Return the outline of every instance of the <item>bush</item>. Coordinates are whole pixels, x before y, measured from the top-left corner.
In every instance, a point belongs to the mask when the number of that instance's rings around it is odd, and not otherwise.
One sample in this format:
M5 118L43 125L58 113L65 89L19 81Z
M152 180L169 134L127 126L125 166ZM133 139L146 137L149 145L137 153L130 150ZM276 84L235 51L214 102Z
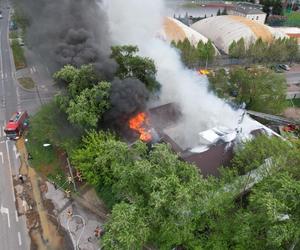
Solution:
M18 40L13 38L11 46L13 54L16 70L21 69L26 67L26 62L24 54L24 50L23 49L19 44Z

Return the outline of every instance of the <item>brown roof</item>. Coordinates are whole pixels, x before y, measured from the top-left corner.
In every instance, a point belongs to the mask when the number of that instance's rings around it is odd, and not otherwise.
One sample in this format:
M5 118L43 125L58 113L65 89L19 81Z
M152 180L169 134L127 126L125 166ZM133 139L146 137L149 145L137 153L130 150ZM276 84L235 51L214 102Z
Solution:
M233 156L232 146L227 147L228 143L221 143L216 145L212 145L207 151L199 153L194 153L187 150L185 151L167 134L163 130L169 126L174 125L179 119L181 115L179 108L175 103L169 103L164 105L153 108L149 110L150 119L151 123L159 135L160 141L169 144L174 151L183 160L196 165L204 176L212 175L219 176L218 168L222 165L226 167Z
M181 158L186 161L190 163L195 164L201 171L201 173L205 176L211 175L215 176L219 176L219 171L218 169L222 166L228 166L230 162L233 157L233 146L228 144L229 143L223 143L212 146L209 150L201 153L192 153L188 151L181 154Z

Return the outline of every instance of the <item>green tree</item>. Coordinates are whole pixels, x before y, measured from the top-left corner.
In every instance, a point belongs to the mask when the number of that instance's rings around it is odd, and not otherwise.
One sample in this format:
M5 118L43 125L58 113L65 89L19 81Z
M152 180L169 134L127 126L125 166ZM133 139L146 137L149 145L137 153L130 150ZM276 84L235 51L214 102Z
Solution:
M186 37L179 48L181 51L181 56L183 63L189 67L193 67L197 62L198 58L196 49L190 42Z
M240 67L232 68L228 76L224 70L219 70L214 73L209 75L210 87L219 97L229 99L239 104L245 103L248 109L268 113L279 114L286 106L285 95L286 97L286 81L283 76L280 76L266 69L253 68L247 69Z
M58 95L55 97L55 101L62 110L67 113L69 121L76 125L87 128L96 128L98 123L101 119L103 114L110 106L109 97L110 83L106 82L100 82L100 76L97 75L92 65L83 65L79 68L70 65L66 65L60 70L54 74L54 79L58 82L66 85L67 93L64 95Z
M286 40L285 38L285 43L287 54L287 56L288 60L293 61L295 61L297 58L299 54L299 48L298 43L296 38L287 38Z
M204 41L199 41L197 45L196 51L197 53L198 60L205 63L206 64L213 61L215 57L216 52L214 47L210 40L209 39L207 43L202 42Z
M258 38L255 43L250 44L250 45L247 52L249 58L257 62L261 62L265 61L266 57L266 54L268 50L268 46L267 42L265 42L260 38Z
M205 53L206 61L208 62L212 62L214 60L215 54L215 52L216 54L215 49L211 41L209 39L207 43L205 43Z
M110 105L109 98L110 83L106 82L101 82L97 85L96 85L90 89L87 88L81 91L81 93L74 98L75 99L70 100L69 104L66 110L67 115L68 113L68 118L73 124L77 124L84 128L97 128L98 123L101 119L104 112L109 109Z
M71 158L72 162L76 167L82 174L84 179L89 183L94 186L98 188L102 186L110 186L116 181L114 176L112 172L112 167L116 166L117 169L121 165L132 164L132 157L129 150L127 144L120 141L113 135L110 133L90 131L83 139L82 142L83 147L77 150L72 153Z
M127 78L132 77L136 78L143 82L150 91L154 92L160 89L160 85L156 79L156 73L157 73L154 62L152 59L146 57L144 58L137 55L139 50L137 46L128 45L126 46L114 46L111 48L112 52L111 57L118 63L118 68L116 74L119 78L123 79Z
M292 147L288 143L277 137L269 137L265 135L260 135L253 140L249 141L238 150L235 155L232 161L232 167L237 168L240 174L245 174L245 173L262 165L267 158L272 158L280 156L284 152L288 152L292 150ZM286 157L286 155L283 156Z
M232 92L232 88L228 80L227 74L226 73L224 69L218 69L220 70L216 70L213 74L208 75L209 79L210 85L209 85L211 89L212 90L221 98L229 98Z
M282 39L278 38L280 39L275 39L269 44L268 49L266 55L268 60L274 62L272 61L282 62L287 61L288 57L288 49L286 48L285 39Z
M118 181L113 185L113 189L119 194L122 199L133 204L139 204L143 209L151 234L149 241L156 245L162 249L169 249L173 246L182 245L189 246L196 245L194 235L196 229L194 220L200 205L199 203L196 207L195 200L198 194L206 191L201 191L201 187L206 185L206 181L199 176L196 169L192 166L179 160L177 156L171 152L169 148L165 145L156 145L150 153L145 155L130 165L124 165L113 168L114 176L117 176ZM115 241L114 238L120 237L116 235L109 235L110 241ZM136 225L131 226L136 228Z
M100 77L97 76L95 71L92 65L83 65L79 68L69 65L65 65L61 70L57 71L54 75L54 79L58 82L63 83L67 86L68 94L70 98L74 98L81 93L81 91L87 88L91 88L95 85L100 81Z
M244 39L242 38L237 41L238 42L234 41L232 42L229 47L229 56L233 58L244 58L246 53L246 49Z
M285 99L286 95L286 81L284 77L276 74L265 69L261 69L255 68L247 70L240 67L238 67L230 71L229 81L231 84L233 89L237 92L237 96L234 100L238 103L246 103L248 109L259 111L267 113L278 114L286 107L286 103Z
M112 211L112 216L109 222L105 225L106 232L103 238L103 247L106 249L113 249L117 250L124 249L134 249L138 250L143 248L148 239L150 235L150 230L145 216L145 212L140 207L133 204L129 204L122 202L122 203L115 205Z
M296 240L300 238L300 217L299 213L300 209L300 200L296 197L300 197L300 182L292 177L289 173L283 171L267 179L255 188L252 196L250 202L249 210L253 213L253 218L258 217L256 221L263 221L263 223L255 225L261 231L263 230L266 236L266 245L277 249L286 246L286 248L291 247Z

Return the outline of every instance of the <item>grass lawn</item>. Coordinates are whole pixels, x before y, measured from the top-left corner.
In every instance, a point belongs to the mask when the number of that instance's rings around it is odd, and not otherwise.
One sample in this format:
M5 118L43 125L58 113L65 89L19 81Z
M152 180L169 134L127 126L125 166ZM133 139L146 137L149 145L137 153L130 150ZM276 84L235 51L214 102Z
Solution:
M72 191L74 186L67 183L67 176L70 174L65 161L65 156L64 152L70 152L80 145L81 134L79 130L75 129L68 121L66 115L60 111L54 102L42 106L39 112L30 118L30 124L28 133L26 137L28 141L26 144L27 150L32 156L32 160L30 160L30 164L35 168L37 172L55 182L60 187L67 188ZM43 144L52 144L44 148Z
M13 31L9 32L9 38L12 39L17 39L18 37L18 32L16 31Z
M61 167L61 163L58 156L59 154L56 149L52 146L44 147L40 142L36 141L28 135L27 141L26 146L28 153L30 153L32 157L29 161L31 166L40 174L55 183L61 188L66 189L73 190L73 185L68 184L67 180L67 176Z
M26 62L24 54L24 51L22 47L21 47L16 39L15 38L12 42L11 46L13 54L15 65L17 70L20 69L25 68L26 66Z
M295 98L297 99L293 99L287 100L287 103L289 107L296 107L300 108L300 98Z
M289 13L287 12L285 12L284 15L287 16L287 22L286 20L285 25L290 26L295 26L300 27L300 13L298 12L293 11Z
M33 89L35 87L35 83L32 79L31 77L23 77L18 79L19 82L22 86L23 87L26 89Z

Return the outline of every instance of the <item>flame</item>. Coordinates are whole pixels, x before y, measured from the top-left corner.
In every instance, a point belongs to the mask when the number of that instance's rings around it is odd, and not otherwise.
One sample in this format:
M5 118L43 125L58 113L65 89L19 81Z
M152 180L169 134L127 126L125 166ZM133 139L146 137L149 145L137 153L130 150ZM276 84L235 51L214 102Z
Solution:
M198 72L198 74L203 75L207 75L211 72L209 70L205 69L200 69L196 72Z
M141 112L134 117L129 120L129 127L134 130L139 132L140 136L139 138L143 141L149 142L152 138L150 131L150 130L146 128L149 127L149 120L146 114L147 113Z

